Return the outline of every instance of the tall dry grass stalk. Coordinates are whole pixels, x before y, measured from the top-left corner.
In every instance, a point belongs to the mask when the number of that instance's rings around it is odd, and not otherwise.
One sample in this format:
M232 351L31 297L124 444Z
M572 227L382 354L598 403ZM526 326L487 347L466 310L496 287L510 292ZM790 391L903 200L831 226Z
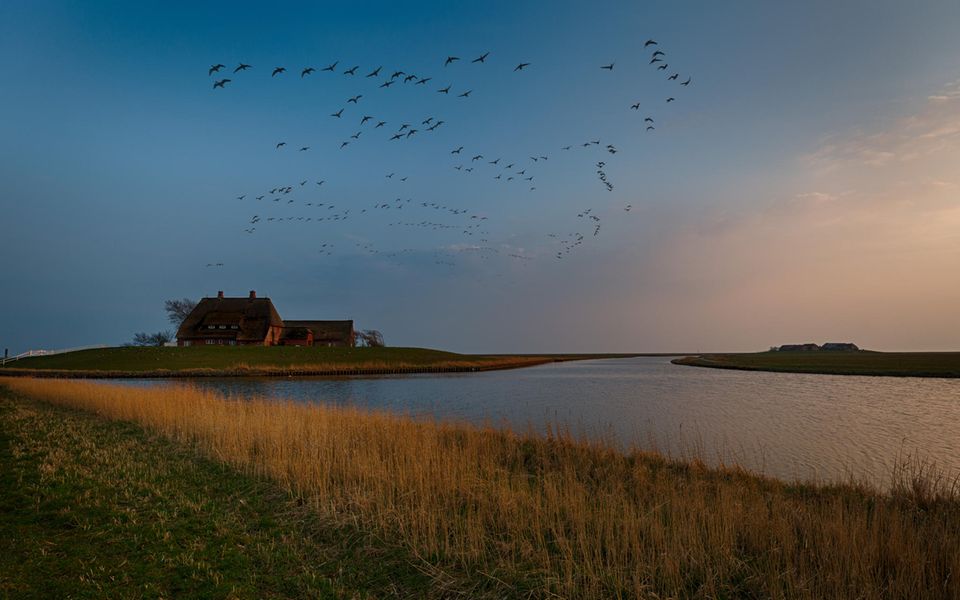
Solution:
M523 573L536 583L538 594L578 598L649 597L878 598L960 598L960 501L955 490L927 473L903 472L892 493L881 493L865 487L790 485L733 470L711 470L698 463L678 463L650 453L625 453L555 432L542 437L416 420L340 407L304 405L256 399L240 401L184 385L145 389L72 381L18 379L3 382L14 391L52 403L92 411L109 418L133 421L198 447L202 452L244 470L271 478L313 504L322 513L396 539L429 562L486 574Z

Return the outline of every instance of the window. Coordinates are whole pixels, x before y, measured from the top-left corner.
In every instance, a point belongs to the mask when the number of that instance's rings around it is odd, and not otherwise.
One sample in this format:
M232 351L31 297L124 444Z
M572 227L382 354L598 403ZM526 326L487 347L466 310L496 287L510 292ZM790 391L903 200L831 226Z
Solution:
M214 325L208 325L207 328L208 330L212 330L216 328L216 326Z
M212 339L206 339L205 341L207 345L212 345L216 344L216 340Z
M230 329L235 330L239 329L237 325L232 325L231 324Z
M219 325L218 328L221 329L221 330L226 329L226 325Z

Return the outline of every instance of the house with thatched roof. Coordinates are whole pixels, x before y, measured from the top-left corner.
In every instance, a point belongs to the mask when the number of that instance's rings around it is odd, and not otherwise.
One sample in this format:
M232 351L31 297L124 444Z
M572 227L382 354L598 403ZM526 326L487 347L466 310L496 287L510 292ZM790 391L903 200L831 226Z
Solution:
M341 347L352 347L355 343L354 326L352 320L285 320L282 342L288 345L303 345ZM309 343L304 343L304 339L309 339Z
M215 298L204 297L181 324L176 334L178 346L213 345L264 345L332 346L353 347L355 340L352 320L333 321L303 320L284 322L270 299L257 297L255 291L251 291L248 297L226 297L221 290Z

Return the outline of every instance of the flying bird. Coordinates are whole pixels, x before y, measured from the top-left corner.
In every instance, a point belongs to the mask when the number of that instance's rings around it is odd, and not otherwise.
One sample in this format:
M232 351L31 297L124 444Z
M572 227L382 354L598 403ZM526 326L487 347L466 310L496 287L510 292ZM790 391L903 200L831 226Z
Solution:
M314 72L315 72L315 68L311 67L307 67L302 70L301 74L301 78Z
M657 70L665 70L667 69L669 65L665 63L666 64L661 65L657 67Z
M387 88L395 82L393 80L389 80L387 81L386 81L379 86L381 88Z
M332 117L341 118L343 110L345 109L341 108L340 110L336 112L331 114Z
M361 125L366 124L364 123L371 119L374 117L368 116L364 116L361 120Z
M426 78L422 78L418 81L417 81L415 85L425 84L426 83L432 79L433 78L428 77Z
M515 67L514 72L523 70L525 68L531 64L529 63L520 63Z
M404 75L406 74L402 71L395 71L391 76L391 80Z
M343 74L346 75L355 75L356 71L358 68L358 66L355 66L352 68L344 71Z
M375 129L378 128L379 128L385 125L387 123L384 121L380 121L376 124Z
M475 59L474 59L470 62L474 63L484 63L486 58L490 53L491 52L485 52L485 53Z
M382 66L378 66L375 70L365 76L368 78L371 77L375 77L379 76L379 74L382 68Z
M645 122L654 123L654 119L650 117L646 117L644 120Z
M685 81L680 83L680 85L684 86L688 86L690 83L692 78L688 77L689 78Z
M337 66L339 61L335 61L335 62L322 69L322 71L327 71L334 72L336 67Z
M241 63L235 68L234 73L235 73L239 71L246 70L252 67L252 66L248 64Z
M217 81L213 84L213 88L218 88L216 87L225 88L225 84L230 82L233 80L227 79L224 79Z
M644 47L645 48L646 48L651 45L658 45L658 44L655 40L651 39L649 39L645 42Z
M640 105L639 101L638 103L632 104L630 108L636 110L638 110L640 106Z
M282 147L286 145L286 142L281 142L276 144L276 149L280 149Z
M346 148L345 147L351 142L347 141L343 141L340 147L340 149Z
M417 75L410 74L405 77L404 76L403 82L406 83L412 80L417 79Z
M352 103L351 102L356 104L361 97L362 99L362 94L358 94L358 95L351 98L347 100L348 103Z
M469 90L459 95L458 97L465 98L469 97L469 96L472 91L473 90Z
M451 150L451 154L460 154L461 152L464 148L465 147L461 146L460 147L452 151Z
M448 56L443 66L447 66L452 63L456 61L460 60L459 57L452 56Z
M437 90L439 94L440 93L449 94L449 92L452 86L450 85L446 86L448 87L442 88Z
M680 74L676 73L667 78L669 79L667 80L676 80Z
M600 68L612 71L615 63L609 63L611 64L601 66Z
M650 131L655 130L655 127L651 125L646 127L646 131Z
M278 74L284 73L287 70L283 67L276 67L272 72L271 77L273 77Z
M299 149L300 152L308 151L311 148L308 146L304 146Z
M399 139L403 137L403 134L398 133L396 134L395 134L389 139L394 140Z
M215 64L210 67L208 71L208 76L212 75L213 73L218 72L223 68L226 66L222 64Z
M652 57L662 56L666 55L664 54L666 53L660 50L657 50L651 54Z
M666 99L666 102L669 103L675 101L675 98L671 97L670 97Z

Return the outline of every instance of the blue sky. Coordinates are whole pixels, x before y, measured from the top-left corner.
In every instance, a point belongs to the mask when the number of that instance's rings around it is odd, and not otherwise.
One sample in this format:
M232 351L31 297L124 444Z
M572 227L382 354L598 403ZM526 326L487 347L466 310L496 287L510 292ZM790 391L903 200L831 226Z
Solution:
M0 185L0 233L5 247L0 313L0 345L13 351L127 341L135 331L166 329L162 300L258 290L290 318L355 318L359 327L382 329L388 343L481 352L750 350L791 341L847 339L878 349L956 349L960 288L948 274L960 258L957 179L960 63L960 6L955 2L663 3L611 2L600 8L577 2L222 4L6 2L0 8ZM433 79L379 89L394 69ZM232 83L214 91L207 68L221 61ZM649 37L666 53L667 73L650 66ZM511 161L535 181L493 179ZM420 130L413 138L391 141L388 136L407 121ZM562 241L580 233L584 242L557 260ZM268 191L284 184L296 188L275 203ZM615 189L608 193L596 175L598 160ZM693 80L688 88L665 79L674 71ZM432 133L419 124L430 116L445 122ZM425 222L445 224L444 230L390 224ZM448 84L469 99L435 92ZM645 116L655 118L656 131L645 132ZM421 203L468 211L455 215ZM314 221L348 211L346 220ZM241 60L254 68L232 74ZM337 73L318 72L338 60ZM468 62L489 50L485 64ZM465 59L444 67L449 54ZM358 77L341 74L358 64ZM363 77L382 64L380 77ZM301 79L306 65L319 71ZM275 65L289 70L271 78Z

